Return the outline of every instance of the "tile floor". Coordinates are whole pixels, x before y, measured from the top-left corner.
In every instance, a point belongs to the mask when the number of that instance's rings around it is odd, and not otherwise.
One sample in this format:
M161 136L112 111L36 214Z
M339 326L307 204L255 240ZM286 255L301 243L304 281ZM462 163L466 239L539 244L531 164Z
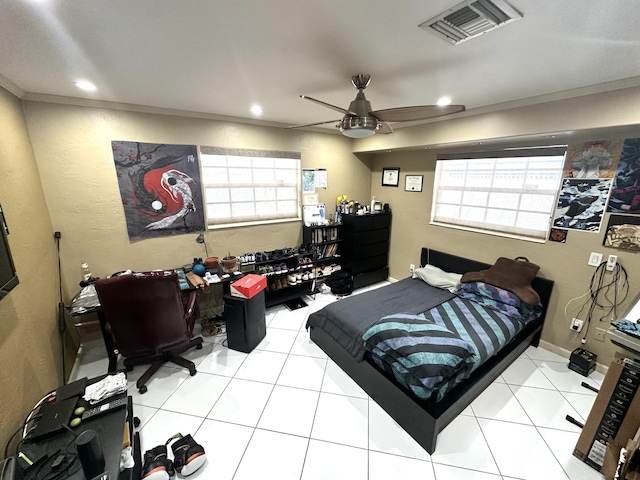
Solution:
M197 364L198 373L191 378L186 370L168 364L153 377L144 396L138 393L134 383L141 366L130 373L129 394L133 397L134 414L141 419L140 433L143 452L162 443L176 432L189 433L207 450L208 461L191 479L240 480L272 479L285 480L387 480L400 477L427 480L603 479L601 475L570 455L579 436L579 428L564 420L567 414L584 423L596 395L580 385L583 380L598 388L604 376L595 371L588 379L568 370L567 359L540 348L530 348L439 435L436 453L430 456L317 347L312 344L304 327L307 316L337 298L329 294L318 294L315 299L307 298L308 307L292 311L281 305L267 310L267 336L251 354L228 350L222 343L225 337L205 337L204 349L190 351L186 356ZM87 345L75 377L92 377L106 372L107 361L101 345Z

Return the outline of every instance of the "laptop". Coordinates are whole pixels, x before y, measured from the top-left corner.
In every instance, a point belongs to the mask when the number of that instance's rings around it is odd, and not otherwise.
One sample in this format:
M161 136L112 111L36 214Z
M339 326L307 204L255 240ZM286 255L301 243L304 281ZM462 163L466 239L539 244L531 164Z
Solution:
M35 426L29 434L27 439L33 441L50 435L65 429L65 426L69 424L78 401L78 397L74 397L51 403L46 403L41 406L38 413L41 416L35 420Z

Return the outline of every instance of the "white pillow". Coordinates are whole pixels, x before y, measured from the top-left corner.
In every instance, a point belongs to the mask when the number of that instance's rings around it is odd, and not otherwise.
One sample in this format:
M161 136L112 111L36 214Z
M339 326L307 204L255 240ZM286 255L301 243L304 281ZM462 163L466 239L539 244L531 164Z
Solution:
M446 272L439 268L432 265L424 265L426 266L415 269L411 278L418 278L435 287L447 289L451 292L457 291L461 284L460 282L462 275L460 274Z

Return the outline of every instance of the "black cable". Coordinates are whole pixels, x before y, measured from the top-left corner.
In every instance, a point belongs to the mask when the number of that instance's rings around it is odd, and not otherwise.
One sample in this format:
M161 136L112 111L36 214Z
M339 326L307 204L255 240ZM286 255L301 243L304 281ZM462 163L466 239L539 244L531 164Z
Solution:
M5 445L4 456L5 460L7 458L9 447L11 442L18 432L24 429L29 422L41 417L40 413L30 418L31 414L37 409L39 409L42 405L43 400L44 400L54 392L51 391L35 406L28 412L18 430L13 433ZM18 446L22 443L22 439L16 446L16 453L17 455Z
M61 337L62 359L62 385L66 385L66 342L65 333L66 329L63 298L61 269L60 246L60 236L59 232L55 232L54 237L56 241L57 259L58 286L59 292L58 315L58 327Z
M582 341L584 343L586 340L590 325L595 316L596 309L600 309L605 312L597 319L600 322L604 321L608 316L612 315L617 318L617 307L625 301L628 295L629 287L628 276L626 270L620 263L617 263L612 272L612 278L608 283L606 280L606 268L607 262L603 262L595 270L591 278L589 286L589 300L585 301L576 315L578 319L585 308L589 305L588 312L585 320L587 325ZM619 285L624 291L619 293Z
M601 275L599 286L595 293L593 301L594 307L598 307L602 309L607 309L606 313L599 318L599 321L603 321L608 315L612 314L617 317L617 306L621 304L626 299L629 290L628 277L625 269L620 264L616 264L612 273L612 281L602 286L602 281L605 275ZM622 286L626 288L622 299L618 300L618 284L622 279ZM598 296L604 289L604 293L602 295L608 303L602 303L598 301ZM613 286L614 301L609 298L610 289ZM622 272L624 276L621 275Z
M24 427L24 424L18 428L9 438L6 444L5 443L4 455L4 459L8 458L8 453L9 447L11 442L19 432L21 432Z

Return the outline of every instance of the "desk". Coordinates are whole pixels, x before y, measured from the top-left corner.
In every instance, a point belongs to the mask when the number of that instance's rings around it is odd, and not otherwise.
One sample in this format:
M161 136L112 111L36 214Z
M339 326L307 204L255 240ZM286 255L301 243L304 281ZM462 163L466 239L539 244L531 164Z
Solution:
M640 356L640 338L638 338L620 331L619 331L614 326L610 327L606 333L612 343L632 353L637 356Z
M75 436L89 429L96 431L100 440L105 461L105 468L109 480L134 480L134 472L138 474L141 467L140 449L139 440L133 438L133 413L131 397L127 397L126 392L109 398L109 400L124 398L128 400L127 408L118 408L84 420L80 425L72 429L73 433L67 430L62 430L49 436L35 440L31 443L25 442L25 446L36 445L48 455L47 459L42 463L25 472L24 480L28 480L46 477L48 472L52 472L51 467L52 462L60 453L64 453L66 458L59 469L60 472L66 467L65 473L60 474L56 479L74 479L81 480L85 479L75 446ZM120 463L125 425L125 421L129 421L129 431L134 452L135 467L120 472ZM89 380L89 384L99 381L106 376L102 376ZM80 397L77 405L88 404Z
M108 367L107 372L111 373L115 371L118 357L112 335L106 329L107 322L106 318L101 309L99 301L94 286L91 284L78 293L72 301L71 316L78 317L93 313L97 315L108 358ZM183 268L172 269L178 273L181 291L185 292L192 291L194 287L187 281ZM223 289L223 293L229 293L229 283L242 277L242 274L236 275L232 274L226 278L221 278L220 282L209 284L212 285L220 285ZM212 273L217 273L221 276L222 272L219 270L208 270ZM84 323L78 322L75 327L81 326Z

